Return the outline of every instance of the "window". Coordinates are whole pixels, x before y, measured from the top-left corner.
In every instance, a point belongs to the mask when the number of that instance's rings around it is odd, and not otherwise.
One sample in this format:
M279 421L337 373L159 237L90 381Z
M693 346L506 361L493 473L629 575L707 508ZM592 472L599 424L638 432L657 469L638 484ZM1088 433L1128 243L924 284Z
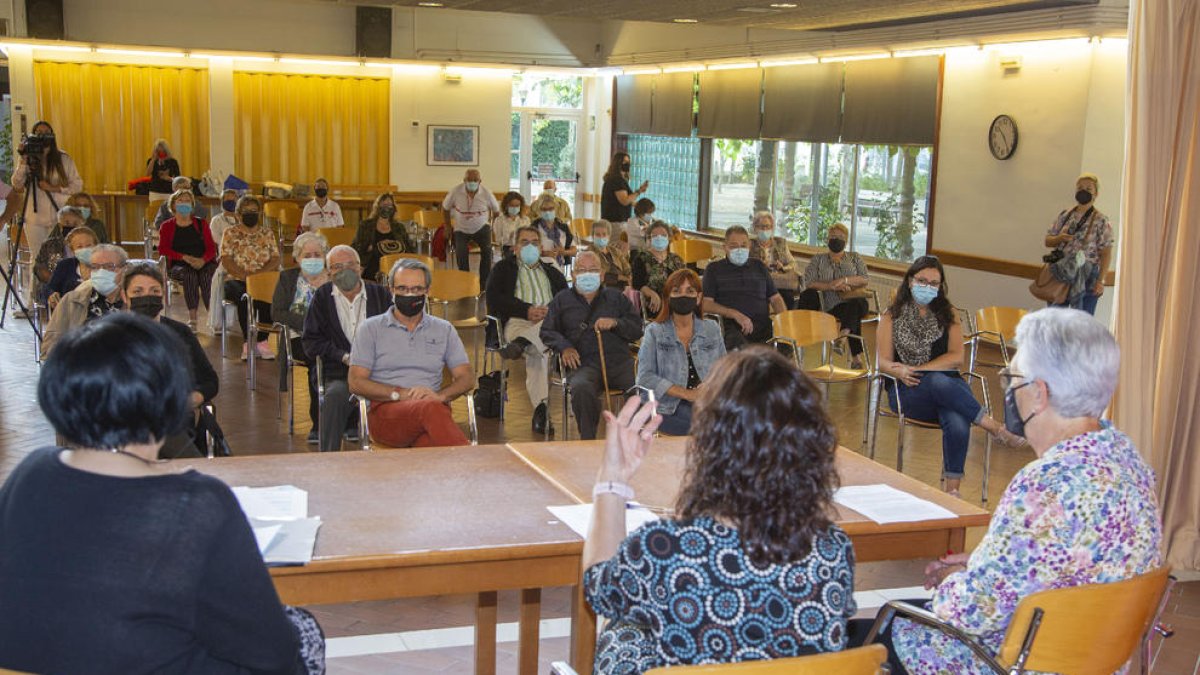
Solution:
M710 204L708 222L710 226L722 230L734 225L748 226L754 214L756 202L767 209L773 177L769 168L766 175L761 177L757 169L763 161L768 168L773 162L769 156L773 154L776 144L769 141L730 139L714 139L712 152Z
M519 108L562 108L577 109L582 108L583 88L583 81L581 77L562 76L539 73L526 73L516 73L513 78L513 87L512 106Z
M655 217L683 229L696 230L698 223L698 198L700 182L700 138L670 137L642 135L628 135L626 139L626 149L632 160L630 183L635 190L642 181L649 180L650 186L646 196L655 203Z
M930 182L932 162L932 146L859 146L856 217L853 234L853 249L864 255L894 260L909 261L926 253Z

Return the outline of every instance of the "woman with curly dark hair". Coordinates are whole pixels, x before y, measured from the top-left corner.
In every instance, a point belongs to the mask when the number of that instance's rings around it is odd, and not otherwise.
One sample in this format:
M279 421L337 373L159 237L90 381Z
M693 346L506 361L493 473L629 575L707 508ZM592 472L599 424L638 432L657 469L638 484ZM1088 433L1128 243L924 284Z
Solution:
M594 670L607 674L638 673L654 667L781 658L843 649L846 645L846 621L856 610L853 598L853 550L849 537L830 519L832 494L838 482L835 470L836 429L823 408L820 391L789 359L759 345L730 355L717 362L694 414L685 474L673 517L650 523L625 537L625 503L635 497L629 483L652 444L653 434L661 421L652 403L629 402L616 417L606 413L606 451L593 493L596 509L583 554L585 594L594 611L610 620L600 638Z
M887 390L892 410L897 408L897 397L906 417L941 425L943 436L943 486L948 493L958 496L970 440L971 424L980 425L1001 444L1016 447L1024 443L1023 439L1005 430L1004 425L988 416L960 374L964 353L962 328L955 316L954 307L948 299L943 266L935 256L923 256L916 259L907 271L897 290L893 303L880 319L877 336L879 370L888 377Z

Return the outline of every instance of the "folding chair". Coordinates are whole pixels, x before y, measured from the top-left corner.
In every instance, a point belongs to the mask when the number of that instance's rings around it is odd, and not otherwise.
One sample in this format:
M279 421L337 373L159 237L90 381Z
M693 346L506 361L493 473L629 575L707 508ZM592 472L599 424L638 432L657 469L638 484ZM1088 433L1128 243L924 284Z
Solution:
M360 396L354 396L359 406L359 429L361 448L365 451L373 451L376 445L383 450L390 447L376 442L371 438L369 425L368 414L370 407L370 401ZM478 445L478 432L476 414L474 404L473 390L463 393L462 397L465 401L467 413L468 437L471 446Z
M379 268L381 276L381 283L390 287L390 283L383 279L398 259L414 259L423 262L431 271L437 269L435 261L432 257L422 254L410 253L387 254L380 258Z
M840 651L797 657L724 664L713 664L656 668L646 671L645 675L826 675L830 674L847 675L878 675L886 672L887 650L881 645L868 645L862 647ZM576 675L575 671L564 662L554 662L551 666L551 675Z
M1011 364L1010 346L1015 340L1016 325L1029 312L1022 308L998 306L990 306L976 310L974 330L966 336L970 349L969 367L973 372L976 368L978 349L981 342L998 347L1001 353L1002 363L983 362L978 364L996 368L1008 368Z
M998 675L1020 675L1031 672L1045 672L1104 675L1118 671L1124 665L1138 656L1142 674L1150 672L1150 641L1155 633L1168 637L1174 631L1158 623L1174 582L1166 566L1120 582L1081 585L1038 592L1021 599L1008 625L999 652L994 655L972 636L940 619L930 611L898 601L889 601L881 611L867 637L868 644L898 615L938 631L969 648L977 659Z
M414 214L413 219L424 231L424 235L423 239L427 252L432 256L432 243L434 235L437 229L444 226L444 215L441 210L428 209L418 211ZM447 253L448 253L453 242L447 240ZM449 254L446 259L449 261Z
M248 333L246 337L248 360L248 375L251 390L256 388L257 337L259 332L275 332L282 325L277 323L258 322L254 308L254 301L271 303L275 288L278 282L279 270L268 270L249 275L246 280L246 291L240 300L247 305ZM283 342L288 361L291 361L290 343L286 338Z
M793 348L793 356L798 367L804 369L803 356L805 347L820 345L822 350L820 365L814 369L806 369L805 373L811 378L823 384L828 398L828 389L831 384L842 384L869 379L871 372L869 354L861 337L853 335L841 335L837 320L829 314L810 310L790 310L775 315L772 319L774 336L769 342L774 345L787 344ZM863 344L864 368L845 368L837 366L831 357L830 348L834 343L844 341L848 344L850 340L856 340Z
M419 204L407 203L397 203L395 206L395 219L402 221L413 221L416 213L424 209Z
M431 268L432 280L427 297L430 304L441 304L444 318L457 329L463 329L483 331L486 327L486 321L479 318L482 295L477 274L467 271ZM449 303L473 299L474 305L472 314L466 318L451 320L449 313ZM476 332L473 348L474 363L479 364L479 336Z
M320 230L320 234L326 238L330 248L339 245L351 245L356 235L356 228L346 226L331 228L324 228Z

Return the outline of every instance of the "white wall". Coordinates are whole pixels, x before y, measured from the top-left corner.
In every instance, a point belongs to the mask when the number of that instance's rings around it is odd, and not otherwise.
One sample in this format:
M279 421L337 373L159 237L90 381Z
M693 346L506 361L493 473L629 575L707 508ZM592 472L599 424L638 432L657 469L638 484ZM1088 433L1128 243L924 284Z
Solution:
M955 50L947 54L943 89L933 241L935 249L1038 265L1047 250L1041 245L1046 230L1060 211L1073 205L1074 179L1083 171L1099 173L1103 187L1097 205L1118 226L1123 151L1125 59L1122 40L1113 45L1093 46L1085 42L1013 49ZM966 307L1006 305L1036 308L1041 304L1028 293L1028 280L954 267L948 274L956 304ZM1013 157L1003 162L991 157L986 138L992 118L1002 113L1012 116L1018 126L1019 142ZM1008 56L1020 56L1021 69L1007 74L998 61ZM1098 315L1107 317L1111 310L1111 288L1102 299Z

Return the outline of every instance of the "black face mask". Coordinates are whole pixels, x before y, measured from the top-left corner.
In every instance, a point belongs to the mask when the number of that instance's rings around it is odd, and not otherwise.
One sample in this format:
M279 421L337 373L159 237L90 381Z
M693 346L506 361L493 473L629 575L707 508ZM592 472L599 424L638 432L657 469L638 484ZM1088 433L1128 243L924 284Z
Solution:
M423 310L425 303L425 295L405 296L407 295L394 295L394 304L397 310L403 315L410 318L419 315Z
M259 213L255 212L243 212L241 216L242 223L247 227L255 227L259 221Z
M1016 403L1015 396L1016 387L1006 391L1004 400L1005 426L1006 430L1015 435L1025 438L1025 425L1038 413L1034 413L1027 417L1022 419Z
M831 252L836 253L843 251L846 245L846 241L842 239L837 238L833 238L828 241L828 247Z
M680 315L687 315L695 312L698 302L696 297L681 296L677 297L673 297L669 299L669 306L672 313Z
M1093 198L1092 194L1086 190L1080 189L1075 193L1075 198L1077 202L1081 205L1089 203Z
M130 298L129 309L134 312L145 316L149 318L156 318L162 311L164 306L163 301L161 296L146 295Z
M319 198L325 198L328 194L328 188L316 188L313 193Z
M624 172L629 172L631 168L631 164L629 163L625 163L621 165L621 170Z
M395 213L395 208L391 206L382 206L379 210L380 217L390 220Z

